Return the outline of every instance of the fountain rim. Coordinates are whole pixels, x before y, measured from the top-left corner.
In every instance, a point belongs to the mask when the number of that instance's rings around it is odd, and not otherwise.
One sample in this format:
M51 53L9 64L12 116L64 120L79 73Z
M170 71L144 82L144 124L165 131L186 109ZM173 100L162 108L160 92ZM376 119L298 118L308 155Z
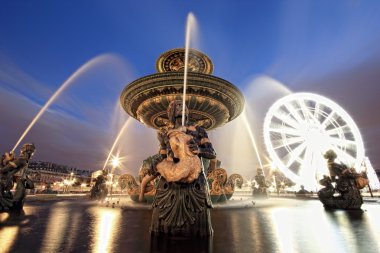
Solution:
M144 92L158 88L168 87L172 86L179 90L181 89L183 78L183 72L176 72L172 72L156 73L142 77L131 82L125 86L120 96L120 102L123 108L127 113L129 115L138 120L137 113L132 111L133 98ZM189 88L193 87L202 88L202 83L204 88L212 92L221 94L230 100L236 106L234 110L230 108L224 103L224 100L220 101L221 103L225 104L230 114L227 122L230 122L241 114L244 108L245 99L242 93L235 85L224 79L208 74L193 72L188 72L188 84ZM149 85L152 87L143 87ZM191 97L191 94L186 95Z

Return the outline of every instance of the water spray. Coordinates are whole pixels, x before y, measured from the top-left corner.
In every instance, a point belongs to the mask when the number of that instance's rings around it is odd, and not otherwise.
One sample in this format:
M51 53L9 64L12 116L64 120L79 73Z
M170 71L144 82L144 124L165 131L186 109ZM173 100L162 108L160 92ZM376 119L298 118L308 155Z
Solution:
M263 168L263 165L259 155L258 150L253 133L250 127L248 120L247 121L246 111L244 110L242 114L242 119L243 117L244 124L246 127L250 138L255 151L255 153L257 157L258 161L260 165L260 168Z
M128 118L122 127L117 136L115 139L115 140L108 155L106 160L103 166L103 171L107 165L112 154L116 145L123 134L125 130L131 121L132 118Z
M190 39L191 27L194 21L194 16L191 12L188 14L187 21L186 29L185 46L185 53L184 72L184 83L183 94L182 113L182 126L186 125L185 124L185 119L186 97L187 81L188 65L189 49Z
M99 56L97 57L92 59L83 65L62 84L59 88L50 98L40 110L30 123L17 142L14 146L12 150L13 153L14 151L27 134L30 130L44 113L49 107L58 97L65 89L73 83L75 79L85 72L91 67L95 64L99 62L103 57L104 56Z

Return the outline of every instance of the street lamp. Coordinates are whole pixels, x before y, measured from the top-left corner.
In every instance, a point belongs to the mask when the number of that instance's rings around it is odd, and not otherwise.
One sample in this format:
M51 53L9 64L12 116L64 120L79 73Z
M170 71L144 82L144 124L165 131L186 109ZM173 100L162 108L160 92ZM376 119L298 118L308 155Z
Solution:
M114 172L116 168L120 166L121 162L120 161L120 157L119 159L118 155L113 157L111 162L112 164L113 170ZM110 181L111 179L110 186L110 196L112 200L112 193L114 185L113 180L113 176L114 176L111 172L110 177Z
M74 184L75 180L76 179L72 176L74 176L74 172L71 172L70 175L70 180L68 182L68 191L70 192L71 189L73 184Z

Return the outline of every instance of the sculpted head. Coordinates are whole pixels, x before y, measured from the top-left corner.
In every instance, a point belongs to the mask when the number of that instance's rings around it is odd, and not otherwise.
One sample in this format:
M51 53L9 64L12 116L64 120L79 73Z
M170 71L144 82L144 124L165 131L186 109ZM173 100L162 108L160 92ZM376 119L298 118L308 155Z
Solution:
M34 144L32 143L27 143L22 146L20 151L22 156L28 156L26 157L31 158L35 151L35 149L36 149Z
M174 124L177 118L182 118L183 106L183 102L179 100L175 100L171 102L170 103L167 109L167 115L170 122ZM188 109L185 105L185 111L186 121L188 117Z

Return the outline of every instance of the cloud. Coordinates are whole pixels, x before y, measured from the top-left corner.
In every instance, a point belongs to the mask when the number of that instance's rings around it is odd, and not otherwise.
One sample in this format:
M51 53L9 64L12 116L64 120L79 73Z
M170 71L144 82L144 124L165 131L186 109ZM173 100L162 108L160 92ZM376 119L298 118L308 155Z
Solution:
M16 65L12 60L7 57L4 53L0 52L0 87L16 93L23 94L27 97L32 98L38 98L44 101L51 93L51 87L48 86L40 82L25 72Z
M366 151L366 153L375 169L379 170L380 164L380 159L378 155L380 151L377 141L380 140L380 118L378 115L378 108L380 108L380 102L379 98L380 90L380 73L377 68L380 64L380 52L377 52L372 58L357 65L352 67L338 70L324 76L310 80L305 79L301 80L297 83L295 88L317 93L327 97L333 100L348 112L355 122L361 133Z

